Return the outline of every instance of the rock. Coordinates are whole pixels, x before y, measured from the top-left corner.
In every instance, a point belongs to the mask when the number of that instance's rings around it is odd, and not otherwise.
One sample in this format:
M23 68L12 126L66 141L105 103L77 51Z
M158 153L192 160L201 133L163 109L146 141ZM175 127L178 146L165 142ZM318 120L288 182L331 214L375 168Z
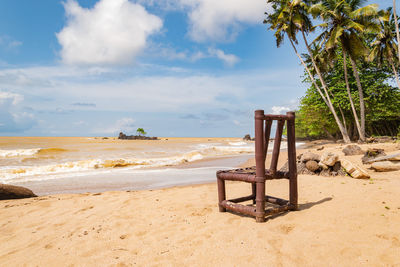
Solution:
M322 146L318 148L315 150L320 151L324 149L324 146Z
M286 161L286 162L279 170L279 171L284 172L288 172L289 170L288 165L288 161Z
M4 184L0 184L0 200L13 199L27 198L34 197L38 197L29 189L24 187L11 185Z
M337 175L340 176L346 176L347 174L347 173L344 168L341 167L337 172Z
M400 162L386 161L382 161L380 162L374 162L371 167L376 171L381 172L393 171L400 170Z
M370 178L370 176L366 170L358 166L347 160L343 159L340 160L341 164L348 174L352 177L358 179L366 179Z
M321 159L320 161L324 164L328 166L333 166L339 159L338 155L329 152L325 152L321 157Z
M306 165L306 168L310 171L314 172L318 170L319 168L319 166L317 162L313 160L309 160L311 161L307 161L305 167Z
M325 169L320 172L320 176L324 176L327 177L331 176L331 173L329 169Z
M400 153L396 153L396 154L389 155L377 157L366 161L365 163L367 164L375 162L384 161L400 161Z
M297 170L298 174L302 174L315 175L315 173L310 171L306 168L306 164L302 162L298 162L297 165Z
M125 140L160 140L156 137L150 137L138 135L128 135L130 136L123 134L125 133L120 132L118 138L118 139Z
M387 155L385 154L383 149L373 148L367 150L362 158L362 160L363 164L367 164L368 161L377 157L383 156Z
M367 144L368 143L372 143L377 142L375 138L374 137L370 137L366 139Z
M342 162L338 161L333 165L332 169L334 172L338 172L341 168L341 163Z
M330 169L328 168L330 167L325 164L321 162L319 162L318 165L324 170Z
M251 141L251 137L250 134L246 134L243 138L244 141Z
M319 162L320 160L320 156L317 154L310 152L304 152L306 153L302 154L301 159L300 159L302 162L313 161Z
M361 149L362 148L356 145L347 145L342 151L346 156L351 155L357 155L364 154L364 151Z

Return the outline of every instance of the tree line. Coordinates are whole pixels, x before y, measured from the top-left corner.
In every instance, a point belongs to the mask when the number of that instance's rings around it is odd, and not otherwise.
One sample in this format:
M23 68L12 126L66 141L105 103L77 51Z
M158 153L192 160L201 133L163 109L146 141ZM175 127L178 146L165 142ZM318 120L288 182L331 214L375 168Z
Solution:
M305 70L304 82L312 84L301 101L297 123L298 135L306 137L314 136L318 137L323 136L341 138L347 143L352 139L366 140L366 136L373 135L396 135L399 130L400 122L400 83L398 75L400 52L400 36L394 0L393 7L385 10L380 10L377 4L364 5L367 1L358 0L267 0L272 8L272 12L267 12L265 22L269 29L274 31L277 47L281 45L286 37ZM298 50L300 37L307 50L302 54ZM397 88L392 86L388 83L393 78L397 84Z

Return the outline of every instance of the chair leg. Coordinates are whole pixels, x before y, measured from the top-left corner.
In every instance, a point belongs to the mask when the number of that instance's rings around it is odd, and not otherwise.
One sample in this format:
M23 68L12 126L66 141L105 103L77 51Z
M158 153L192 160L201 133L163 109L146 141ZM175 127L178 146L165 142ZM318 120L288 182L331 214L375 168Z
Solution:
M265 222L265 182L257 182L256 185L256 222Z
M256 183L252 183L252 194L253 200L252 198L253 204L256 204Z
M219 205L219 211L222 212L226 212L226 209L221 206L221 202L225 200L226 200L225 182L223 179L217 178L218 191Z

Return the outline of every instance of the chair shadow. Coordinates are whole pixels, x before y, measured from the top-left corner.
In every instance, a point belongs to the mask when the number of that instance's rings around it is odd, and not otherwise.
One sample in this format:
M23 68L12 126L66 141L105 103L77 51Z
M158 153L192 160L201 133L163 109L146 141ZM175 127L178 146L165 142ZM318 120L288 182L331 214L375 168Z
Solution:
M298 206L298 210L296 211L301 211L309 209L316 205L318 205L331 200L334 199L331 197L327 197L325 198L315 202L311 202L303 204L299 204ZM292 211L286 211L280 213L268 216L266 216L266 221L280 217L282 217L291 212L294 212ZM255 218L252 216L243 214L227 210L226 212L237 215L238 216L248 218ZM267 205L270 203L266 203Z
M298 210L296 211L301 211L309 209L316 205L318 205L328 201L330 201L334 198L330 197L327 197L315 202L311 202L303 204L299 204L298 206ZM284 216L290 212L292 211L287 211L285 212L284 212L276 214L269 216L266 217L266 220L274 219L279 217L283 217Z

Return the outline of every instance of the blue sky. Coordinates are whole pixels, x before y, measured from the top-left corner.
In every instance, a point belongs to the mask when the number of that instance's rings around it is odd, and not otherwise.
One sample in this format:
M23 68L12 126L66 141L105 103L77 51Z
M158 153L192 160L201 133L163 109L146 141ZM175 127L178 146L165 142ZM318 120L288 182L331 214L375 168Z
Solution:
M303 70L288 43L277 49L273 35L262 22L268 8L264 0L97 0L1 0L0 5L0 136L114 136L121 130L131 135L141 126L152 136L242 136L253 131L253 110L262 109L269 113L277 113L295 109L299 99L305 93L306 85L301 83ZM383 1L386 7L392 1Z

